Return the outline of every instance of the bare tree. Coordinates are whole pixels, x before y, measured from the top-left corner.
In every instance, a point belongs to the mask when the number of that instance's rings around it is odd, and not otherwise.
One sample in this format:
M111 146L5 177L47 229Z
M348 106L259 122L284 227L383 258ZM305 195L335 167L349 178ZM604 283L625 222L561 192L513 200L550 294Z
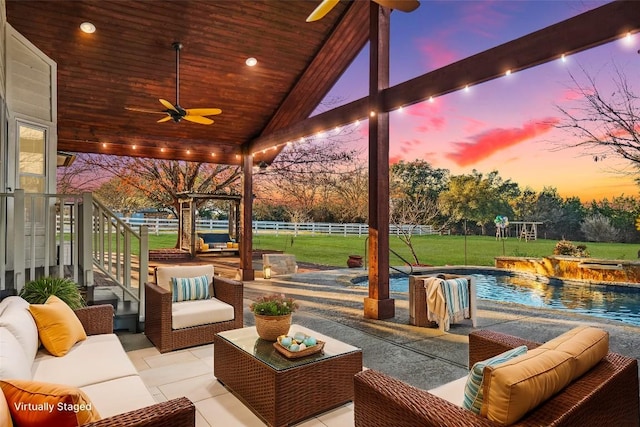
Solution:
M61 194L80 194L78 193L93 191L101 185L105 179L101 177L99 171L92 163L91 158L96 156L89 154L77 154L73 163L69 166L57 168L57 192Z
M216 164L128 157L106 156L91 157L90 163L107 177L118 177L122 185L129 186L138 191L147 198L153 207L171 209L177 217L179 206L179 199L181 194L190 193L215 194L239 194L238 188L240 177L240 168L236 166L220 165Z
M575 137L574 142L565 145L561 148L572 147L582 147L596 162L610 155L628 160L636 166L640 166L640 98L635 92L624 72L614 65L614 73L611 78L614 88L610 95L608 90L604 92L595 78L582 69L587 83L580 83L574 75L570 74L572 80L575 86L573 89L580 97L571 108L556 106L565 118L556 126L569 132Z
M304 219L335 219L336 212L329 212L328 208L342 198L343 208L357 213L355 202L362 203L362 198L345 200L347 182L355 180L357 175L362 173L363 166L357 161L359 152L354 149L343 148L349 140L354 138L355 131L347 126L336 133L332 132L322 137L313 137L302 143L293 144L285 148L270 166L270 167L256 175L256 188L259 199L268 204L284 206L290 218ZM343 211L340 216L345 219L348 215Z
M440 212L437 201L424 195L420 195L413 197L407 197L391 199L390 222L399 226L397 235L400 240L407 245L410 250L416 265L420 265L420 261L413 245L412 238L419 227L425 224L429 224L438 216Z

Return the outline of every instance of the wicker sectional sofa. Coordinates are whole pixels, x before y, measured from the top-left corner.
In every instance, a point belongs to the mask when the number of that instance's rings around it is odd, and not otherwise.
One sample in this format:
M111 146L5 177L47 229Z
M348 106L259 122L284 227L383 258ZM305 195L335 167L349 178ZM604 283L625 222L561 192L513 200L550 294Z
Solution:
M604 358L552 397L540 404L511 426L564 426L568 427L607 426L637 427L640 423L638 372L638 361L609 351ZM440 396L455 390L459 395L461 382L464 388L464 378L429 391L421 390L374 370L366 370L356 375L354 405L355 425L360 427L391 426L399 427L430 426L482 426L493 427L501 425L461 407ZM524 344L530 350L538 348L541 344L516 337L491 331L473 331L469 336L469 367Z
M157 404L146 387L113 331L113 307L109 305L98 305L75 310L75 314L84 328L87 338L76 343L63 356L55 356L38 346L38 328L29 311L29 304L20 297L12 296L0 301L0 381L16 383L21 380L20 387L32 383L35 391L31 394L36 399L41 391L34 388L40 386L51 387L55 384L81 390L87 397L100 415L100 420L82 424L88 426L179 426L195 426L195 407L191 401L184 397ZM0 404L0 424L4 425L2 409ZM8 400L0 390L0 400Z

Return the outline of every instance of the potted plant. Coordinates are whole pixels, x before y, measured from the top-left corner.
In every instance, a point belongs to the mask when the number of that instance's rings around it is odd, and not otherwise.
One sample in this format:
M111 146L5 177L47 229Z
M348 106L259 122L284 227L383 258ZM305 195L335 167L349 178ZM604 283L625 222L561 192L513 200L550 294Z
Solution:
M79 287L76 283L66 278L50 277L42 277L24 284L25 285L18 295L31 304L44 304L50 295L55 295L67 304L70 308L75 309L85 306L85 302L81 295Z
M254 313L257 332L260 338L270 341L276 341L278 336L288 334L291 323L291 314L299 307L292 297L287 297L283 294L274 294L261 297L256 301L250 305L250 310Z

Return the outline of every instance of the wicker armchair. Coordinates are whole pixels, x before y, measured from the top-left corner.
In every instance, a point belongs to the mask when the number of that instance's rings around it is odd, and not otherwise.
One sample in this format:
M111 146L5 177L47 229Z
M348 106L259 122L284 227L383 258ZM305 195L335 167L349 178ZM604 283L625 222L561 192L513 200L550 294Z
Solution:
M222 331L243 328L243 286L242 282L217 276L213 276L213 285L215 298L233 306L235 317L231 320L177 329L172 329L172 293L165 288L153 283L145 283L145 334L161 353L204 344L213 343L215 334ZM188 269L192 267L196 272L200 266L184 266Z
M638 369L637 360L610 352L602 361L559 393L539 406L512 426L598 426L610 425L634 427L640 424ZM431 394L374 370L367 370L355 375L355 394L354 401L355 425L364 427L387 426L403 427L426 426L480 426L495 427L495 423ZM469 366L520 345L527 345L530 349L537 347L538 343L491 331L473 331L469 337Z
M121 414L83 425L83 426L100 427L116 426L121 427L125 426L146 427L195 427L195 406L187 397L181 397L136 410ZM82 323L87 335L108 334L113 332L113 307L109 305L96 305L75 310L76 315Z

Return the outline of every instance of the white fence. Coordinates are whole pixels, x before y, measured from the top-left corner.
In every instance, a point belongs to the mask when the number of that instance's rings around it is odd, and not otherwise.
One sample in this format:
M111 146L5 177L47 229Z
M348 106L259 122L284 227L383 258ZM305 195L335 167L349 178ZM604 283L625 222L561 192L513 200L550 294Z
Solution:
M351 235L366 236L368 232L368 225L361 223L301 223L266 221L253 221L253 234L291 234L295 235L302 234L309 234ZM131 226L147 225L150 234L173 233L178 233L178 219L130 218L121 218ZM402 226L396 225L390 225L390 234L397 234L403 230L412 230L414 235L420 235L439 234L430 225L411 226L407 225ZM224 232L228 231L228 222L224 220L197 220L197 231L215 231Z

